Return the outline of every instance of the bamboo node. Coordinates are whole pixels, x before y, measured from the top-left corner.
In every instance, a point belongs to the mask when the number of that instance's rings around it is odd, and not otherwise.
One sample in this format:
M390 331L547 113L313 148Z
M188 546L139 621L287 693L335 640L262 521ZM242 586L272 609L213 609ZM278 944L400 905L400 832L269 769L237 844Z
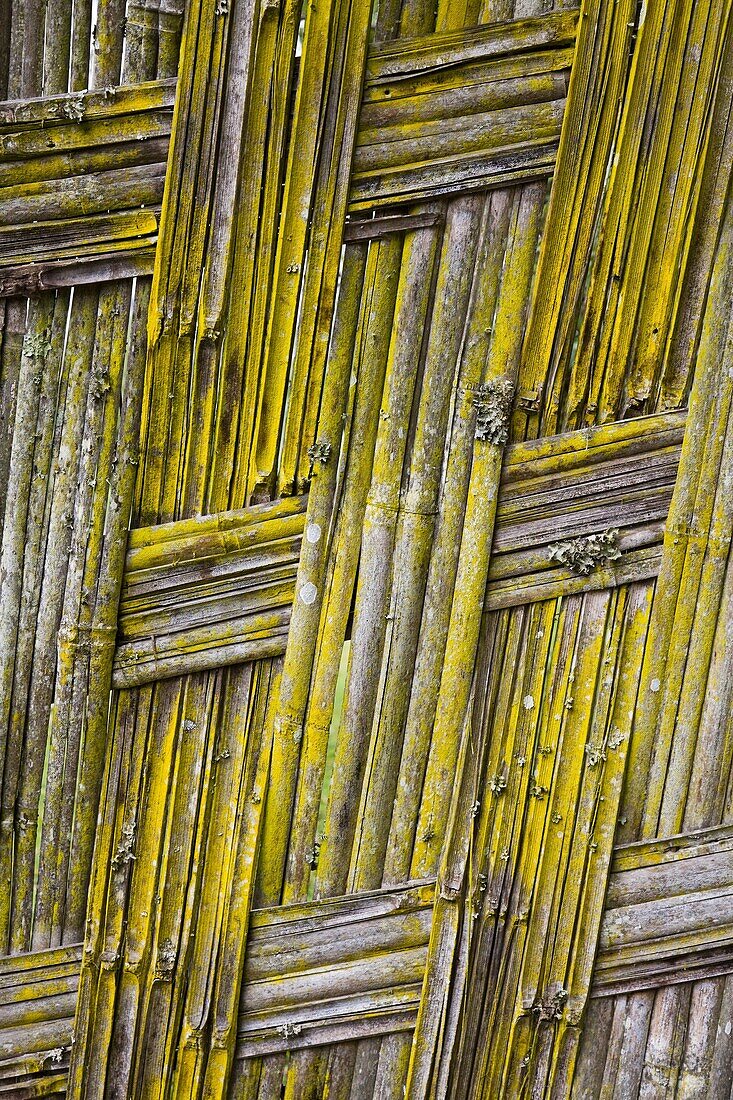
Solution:
M618 529L608 529L607 531L577 538L569 541L549 546L549 560L556 561L577 575L586 576L599 566L608 562L618 560L622 555L617 543Z
M482 441L486 441L498 446L504 445L508 441L509 431L509 420L514 392L514 383L508 379L492 380L478 387L473 404L477 411L475 431L475 439Z
M533 1006L532 1011L539 1015L539 1020L558 1020L562 1018L564 1007L569 995L567 990L561 987L555 993L550 996L539 1001Z

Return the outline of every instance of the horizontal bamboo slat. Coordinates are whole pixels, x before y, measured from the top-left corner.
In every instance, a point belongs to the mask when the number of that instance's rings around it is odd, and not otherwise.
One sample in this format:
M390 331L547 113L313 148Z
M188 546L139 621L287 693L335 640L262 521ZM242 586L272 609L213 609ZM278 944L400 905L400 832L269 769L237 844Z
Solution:
M0 959L0 1097L8 1096L16 1100L64 1091L73 1031L82 949L80 944Z
M118 624L118 642L113 673L114 686L123 687L284 652L304 525L306 499L298 496L278 503L135 530L130 537Z
M434 885L428 883L273 909L252 912L240 1007L237 1057L249 1057L407 1029L414 1026L432 916Z
M527 603L565 593L611 587L656 575L664 527L676 478L685 426L685 413L671 412L510 446L507 451L501 480L486 605L492 609ZM551 556L551 546L610 530L616 531L621 557L595 568L589 578L574 578L568 567L557 567Z
M389 42L375 47L370 54L355 153L349 207L352 212L439 195L503 186L509 182L545 177L552 174L560 132L577 18L575 10L535 18Z
M169 142L176 82L170 78L141 84L9 102L0 104L0 296L35 291L43 288L151 273Z
M593 996L605 996L707 978L733 971L733 826L723 825L675 836L623 845L614 854L594 976Z
M674 486L686 414L673 412L510 447L505 462L486 604L492 610L565 594L612 587L657 575L663 527ZM318 524L305 525L306 497L295 497L277 503L134 530L130 537L121 601L113 681L117 688L284 652L302 539L316 544L323 536ZM595 569L590 577L579 577L550 558L551 545L612 528L617 529L620 558Z

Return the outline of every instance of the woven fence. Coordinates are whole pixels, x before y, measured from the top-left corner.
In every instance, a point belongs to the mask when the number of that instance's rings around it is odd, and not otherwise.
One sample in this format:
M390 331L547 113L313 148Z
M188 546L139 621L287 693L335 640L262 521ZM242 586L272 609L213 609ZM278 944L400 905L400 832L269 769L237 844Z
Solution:
M729 1099L733 1072L733 565L733 197L733 30L730 0L583 0L379 0L0 0L0 1096L265 1100L657 1100Z

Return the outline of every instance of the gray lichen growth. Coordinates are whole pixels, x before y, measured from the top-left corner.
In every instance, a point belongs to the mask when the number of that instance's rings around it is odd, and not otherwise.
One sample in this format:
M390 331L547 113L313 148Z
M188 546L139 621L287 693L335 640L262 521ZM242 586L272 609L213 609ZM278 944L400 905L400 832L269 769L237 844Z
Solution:
M23 353L29 359L45 359L51 350L51 346L48 334L44 332L25 336L23 347Z
M513 383L507 379L490 381L479 386L474 399L474 405L477 410L475 433L476 439L489 442L496 445L503 445L507 442L509 433L509 416L511 411L514 388Z
M332 452L332 447L330 443L320 439L308 448L307 454L312 463L319 462L322 464L326 464Z
M124 868L127 863L135 860L134 848L135 844L136 822L134 821L123 825L121 832L121 838L111 862L113 869L118 870Z
M565 566L578 575L587 576L598 566L621 558L621 552L617 544L618 529L610 529L604 532L581 537L562 543L549 545L549 559Z
M64 116L72 121L82 121L85 113L85 106L83 96L79 96L70 99L62 105L62 112Z

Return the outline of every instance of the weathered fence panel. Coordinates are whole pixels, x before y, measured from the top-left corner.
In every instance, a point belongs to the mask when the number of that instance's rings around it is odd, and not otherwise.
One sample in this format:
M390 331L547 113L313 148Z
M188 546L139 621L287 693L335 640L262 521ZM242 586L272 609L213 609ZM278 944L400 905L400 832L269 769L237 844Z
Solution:
M275 1098L728 1098L733 1071L731 919L731 405L733 46L730 0L585 0L581 7L528 0L296 0L99 0L0 0L0 516L0 1096Z

